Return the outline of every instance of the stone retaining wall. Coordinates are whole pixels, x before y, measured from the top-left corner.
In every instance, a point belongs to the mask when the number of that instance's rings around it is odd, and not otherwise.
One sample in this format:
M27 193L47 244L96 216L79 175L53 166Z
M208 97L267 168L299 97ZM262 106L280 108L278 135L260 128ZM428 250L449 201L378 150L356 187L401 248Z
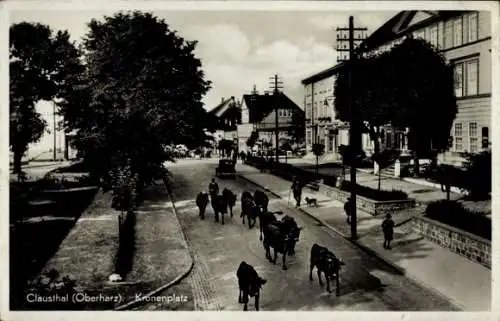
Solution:
M394 214L396 212L401 210L415 207L415 200L411 199L405 200L383 201L377 201L367 198L358 195L356 199L356 204L358 209L362 210L374 216L390 214ZM350 193L324 184L319 184L319 191L334 199L339 201L345 203L350 195Z
M491 269L491 241L434 220L424 217L415 216L412 220L412 225L413 229L427 239L438 245L448 249L458 254L484 266Z

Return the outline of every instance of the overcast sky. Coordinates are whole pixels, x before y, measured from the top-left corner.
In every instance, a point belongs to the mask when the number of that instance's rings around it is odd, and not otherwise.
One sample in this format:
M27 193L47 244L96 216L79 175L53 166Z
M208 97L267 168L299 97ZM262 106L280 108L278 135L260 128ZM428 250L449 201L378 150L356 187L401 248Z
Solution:
M269 77L276 73L281 77L284 83L284 92L302 108L303 96L300 79L335 65L337 56L335 50L335 28L339 26L343 27L347 26L349 13L328 11L207 11L152 11L153 14L164 19L175 30L186 39L200 41L196 53L201 60L207 79L212 81L212 88L204 98L205 108L211 109L224 97L234 96L238 98L252 89L254 83L259 91L268 90ZM79 41L87 32L87 23L93 18L100 20L105 15L111 15L115 13L111 11L24 11L10 11L11 23L26 21L39 22L48 25L57 30L68 30L74 41ZM353 13L356 25L366 26L371 33L397 12L393 11L366 12L360 11Z

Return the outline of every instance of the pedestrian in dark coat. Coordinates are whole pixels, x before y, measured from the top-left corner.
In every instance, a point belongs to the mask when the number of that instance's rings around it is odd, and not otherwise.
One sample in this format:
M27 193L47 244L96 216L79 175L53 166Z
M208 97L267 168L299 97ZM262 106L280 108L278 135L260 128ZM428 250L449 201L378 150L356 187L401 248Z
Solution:
M291 189L292 189L293 194L294 198L296 201L296 207L300 207L302 190L303 187L302 184L299 179L295 178L294 178Z
M350 224L351 222L351 218L353 214L354 208L354 204L352 201L351 197L349 197L344 205L344 210L346 214L347 218L347 223Z
M213 197L217 195L218 195L219 191L219 187L215 179L216 178L212 178L211 183L210 181L209 186L208 188L211 199L215 198Z
M197 195L196 202L196 204L199 209L199 216L203 221L206 209L206 208L209 202L209 198L208 193L207 194L204 190Z
M384 235L384 248L389 249L391 249L390 243L393 239L394 229L395 224L391 217L391 214L387 214L382 224L382 227Z

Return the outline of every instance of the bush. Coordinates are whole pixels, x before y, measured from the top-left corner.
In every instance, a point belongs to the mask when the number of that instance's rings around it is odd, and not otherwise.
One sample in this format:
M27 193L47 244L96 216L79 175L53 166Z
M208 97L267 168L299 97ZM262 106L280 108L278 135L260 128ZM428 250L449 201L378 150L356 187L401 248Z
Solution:
M462 206L459 202L455 201L440 200L429 204L426 209L426 217L465 231L484 238L491 241L491 231L492 227L490 219L482 214L470 211Z
M468 154L466 157L467 161L465 163L465 173L463 183L463 188L469 191L469 196L474 199L487 199L491 191L492 169L492 164L491 151L487 151L477 154Z
M408 199L408 195L404 192L399 190L394 190L390 191L373 189L368 187L356 184L356 190L358 195L361 196L378 201L404 200ZM352 183L349 181L343 181L339 189L349 192L351 192L352 187Z

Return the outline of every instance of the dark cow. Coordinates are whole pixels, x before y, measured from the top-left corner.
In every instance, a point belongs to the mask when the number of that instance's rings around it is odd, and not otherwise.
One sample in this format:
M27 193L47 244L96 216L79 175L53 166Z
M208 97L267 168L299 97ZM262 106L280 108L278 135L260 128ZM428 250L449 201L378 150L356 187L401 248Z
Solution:
M207 206L209 202L209 194L203 191L199 193L196 198L196 204L199 209L199 215L201 219L204 219L205 211Z
M227 203L229 210L231 219L233 216L233 207L235 206L236 202L236 196L233 192L226 188L223 189L222 195L225 199Z
M215 220L215 222L219 222L219 212L221 215L221 222L223 226L225 224L224 219L226 212L227 214L228 205L226 199L221 195L213 195L211 201L212 208L214 212Z
M286 215L281 219L282 223L283 229L295 232L295 234L290 236L292 236L290 243L290 246L289 255L294 255L295 253L295 246L299 239L300 235L301 227L299 227L297 223L293 217Z
M259 215L260 235L259 240L263 240L264 227L270 224L278 222L277 218L276 217L273 212L263 211L261 209L257 209L259 210ZM277 214L281 214L283 212L276 212Z
M286 257L290 250L294 242L298 241L298 236L300 233L300 227L287 229L289 228L281 222L278 221L267 225L263 227L264 233L264 237L263 244L266 251L266 258L270 261L276 264L277 256L278 252L282 253L283 267L284 270L287 270L286 261ZM274 259L271 258L270 248L272 247L274 250Z
M254 194L254 199L256 204L262 208L264 212L267 212L268 210L269 199L267 195L262 191L261 190L257 190Z
M267 281L259 276L253 267L244 261L242 261L239 266L237 273L238 283L239 287L239 291L238 302L244 304L243 311L248 311L248 305L249 297L255 297L255 307L258 312L259 308L260 289Z
M330 285L330 280L336 279L336 295L339 296L340 294L340 273L341 267L345 265L343 261L339 259L330 251L325 247L323 247L315 243L311 248L310 265L310 270L309 279L313 281L312 272L315 266L316 267L320 286L324 285L321 278L321 271L325 274L327 285L327 291L331 294Z
M241 200L241 211L242 223L245 224L245 215L248 219L248 223L250 229L255 225L258 214L258 208L255 203L253 197L249 192L246 191L242 193Z

